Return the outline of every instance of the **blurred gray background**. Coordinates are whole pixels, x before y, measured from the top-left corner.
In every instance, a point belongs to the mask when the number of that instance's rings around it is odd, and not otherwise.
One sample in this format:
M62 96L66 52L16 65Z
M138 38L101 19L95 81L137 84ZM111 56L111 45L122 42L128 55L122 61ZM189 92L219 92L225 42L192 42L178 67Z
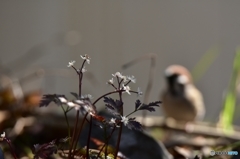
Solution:
M41 89L45 93L54 93L65 94L70 97L69 92L78 92L78 78L72 69L67 67L68 61L76 60L75 66L80 67L82 62L80 55L88 54L92 59L90 65L86 65L88 72L94 74L92 78L83 78L83 94L92 94L95 98L113 89L105 84L111 78L111 74L120 71L127 75L134 75L137 79L137 83L129 85L133 89L141 88L145 92L148 79L150 64L150 60L143 61L125 70L120 69L122 65L144 54L157 53L157 65L153 88L149 101L159 100L159 93L164 87L163 71L170 64L180 64L192 70L203 55L211 48L219 47L219 55L208 70L196 83L197 87L202 91L207 109L205 121L217 121L219 113L222 108L223 94L226 90L231 76L232 64L236 48L240 43L240 0L226 1L222 0L202 1L129 1L125 0L119 1L102 0L94 1L64 1L60 0L42 1L34 1L26 0L18 1L0 0L0 63L8 70L10 78L20 78L38 69L51 70L53 74L46 73L45 77L27 82L22 86L25 92L37 89ZM136 99L136 95L126 95L124 96L125 104L125 112L132 110ZM150 115L160 115L162 111L158 110ZM100 102L98 107L103 107ZM239 112L239 107L235 112Z

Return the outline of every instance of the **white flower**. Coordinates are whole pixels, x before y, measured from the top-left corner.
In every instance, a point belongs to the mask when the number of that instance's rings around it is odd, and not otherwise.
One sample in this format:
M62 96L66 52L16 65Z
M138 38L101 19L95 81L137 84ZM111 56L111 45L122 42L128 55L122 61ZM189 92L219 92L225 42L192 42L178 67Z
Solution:
M136 83L136 79L133 75L131 76L127 76L127 79L132 82L135 83Z
M127 82L128 81L126 76L122 76L123 82Z
M90 59L91 59L86 53L84 56L80 55L82 59L87 61L88 64L90 64Z
M59 97L60 102L63 103L67 103L67 102L66 98L62 97Z
M120 77L118 78L123 79L124 83L125 82L127 81L127 77L122 75L120 72L116 72L116 73L111 75L114 77Z
M129 86L125 86L123 83L123 89L130 95L131 95L130 91L130 87Z
M137 96L140 97L144 94L143 93L138 86L137 92Z
M82 69L82 73L86 72L87 70L85 67L85 65Z
M85 94L87 95L82 95L81 98L84 99L88 98L89 99L93 99L93 96L90 94Z
M124 76L119 72L114 73L116 74L112 74L112 76L122 78Z
M109 80L108 80L107 84L112 85L114 83L114 79L113 78Z
M72 102L67 102L67 105L70 107L74 107L76 109L74 110L79 110L80 108L80 106L79 105Z
M75 61L70 61L67 66L68 67L72 67L74 65Z
M83 104L85 103L81 100L75 100L74 102L81 105L82 104ZM70 104L71 104L71 103L70 102ZM73 104L74 104L74 103L73 102ZM70 107L71 107L71 106L70 105Z
M123 116L121 116L122 120L121 118L121 122L123 122L125 126L128 124L129 120L127 117Z
M112 124L116 124L116 119L115 118L111 118L110 122L108 123Z
M1 138L5 138L6 135L4 131L1 135Z

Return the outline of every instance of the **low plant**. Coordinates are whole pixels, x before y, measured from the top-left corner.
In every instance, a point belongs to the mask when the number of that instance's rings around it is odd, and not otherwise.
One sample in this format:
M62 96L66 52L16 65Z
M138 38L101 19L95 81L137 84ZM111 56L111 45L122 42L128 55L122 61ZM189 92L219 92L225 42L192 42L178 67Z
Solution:
M75 98L70 100L65 95L59 94L44 94L40 103L40 107L46 107L52 102L62 108L68 127L68 133L67 137L60 139L55 139L49 143L35 144L32 149L35 159L42 158L47 158L54 154L58 154L65 158L73 159L71 158L92 159L106 159L127 158L123 155L120 155L119 151L119 147L121 140L122 129L124 125L131 130L143 131L141 123L135 120L137 118L130 116L134 113L141 110L146 110L151 112L155 111L155 107L159 107L160 101L151 102L147 104L142 103L138 98L135 103L135 109L128 114L123 114L125 104L123 101L123 95L137 94L138 97L143 94L139 89L136 91L131 90L129 85L136 82L135 76L125 76L119 72L112 74L112 78L106 82L108 85L112 86L113 90L102 95L94 101L91 95L83 95L82 90L82 81L84 74L86 71L85 63L90 64L90 57L87 55L81 56L83 63L79 69L74 66L75 61L69 62L68 67L73 68L78 76L79 80L79 93L71 92L71 95ZM90 144L90 140L98 141L91 137L92 127L97 126L105 130L111 130L109 134L105 134L105 140L100 149L91 149ZM83 147L78 146L79 139L81 138L81 133L84 127L84 123L89 124L89 128L87 140L87 145ZM104 116L98 115L97 105L100 100L103 100L105 107L112 116L111 118ZM73 130L71 130L68 118L68 113L73 110L76 110L75 124ZM116 129L119 129L117 144L112 147L107 144ZM12 151L13 157L16 159L17 157L12 148L10 140L6 136L4 132L0 138L8 143ZM118 94L118 99L114 99L110 97L113 94ZM109 152L109 146L111 149Z

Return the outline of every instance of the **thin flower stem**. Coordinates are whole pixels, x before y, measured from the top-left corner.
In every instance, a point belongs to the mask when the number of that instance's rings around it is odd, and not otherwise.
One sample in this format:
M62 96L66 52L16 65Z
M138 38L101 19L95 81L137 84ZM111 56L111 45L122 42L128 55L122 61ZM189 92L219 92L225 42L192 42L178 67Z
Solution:
M68 110L69 106L66 111L66 113L67 113L73 109L73 107L72 107L69 109Z
M134 113L138 111L139 110L134 110L134 111L130 113L127 115L125 116L127 117Z
M126 86L132 81L130 80L125 84L123 85Z
M119 91L119 97L122 104L120 107L121 108L121 112L120 112L123 117L123 108L122 95L122 91Z
M73 65L72 67L76 72L79 76L79 73L75 67Z
M79 97L81 97L81 93L82 79L83 75L82 70L79 75Z
M115 85L111 84L111 87L112 85L115 89L116 91L117 89L117 87Z
M87 144L87 151L86 155L87 159L90 159L89 154L89 147L91 134L92 128L92 116L90 116L90 122L88 135Z
M76 139L77 139L78 142L83 126L85 121L87 121L87 119L86 119L88 114L87 112L84 116L84 117L79 128L77 135L78 135ZM74 149L76 149L77 143L77 141L74 146Z
M118 158L117 157L117 156L119 149L121 137L122 131L122 127L123 125L121 121L120 126L118 136L116 150L114 155L114 159ZM120 90L119 95L119 97L122 104L123 102L122 101L122 93ZM120 113L122 117L123 115L123 104L121 106L121 112Z
M93 102L93 105L95 105L99 100L108 95L116 93L123 92L125 90L115 90L117 91L113 91L105 94L101 96Z
M11 150L12 156L13 154L14 159L18 159L15 153L10 140L5 137L4 140L5 138L5 140L8 144Z
M105 148L105 154L104 157L105 155L105 159L107 159L107 152L108 144L107 135L106 124L104 127L104 131L105 145L106 145Z
M117 145L116 150L114 155L114 159L118 158L117 157L118 152L119 150L120 142L121 138L122 130L123 123L120 123L119 134L118 133Z
M67 115L67 113L63 106L61 104L61 107L64 113L65 119L67 124L68 130L68 135L70 138L70 133L71 135L70 131L70 127ZM70 145L70 141L69 139L69 143Z
M120 82L119 83L119 87L123 81L123 79L122 78Z
M149 77L148 82L145 93L143 102L148 103L150 95L151 90L152 90L154 78L154 76L156 65L156 55L154 54L152 55L151 56L151 64L149 73ZM147 113L146 109L144 112L143 110L142 117L142 122L141 122L144 128L145 122L145 118L147 114Z
M118 86L118 90L120 90L120 84L119 77L117 75Z
M74 128L73 133L71 140L71 143L69 151L69 157L68 155L69 159L71 159L71 155L73 146L75 139L74 141L75 137L78 123L79 111L78 109L76 115L76 120Z
M138 94L138 92L136 91L130 91L132 90L128 91L134 93Z
M80 72L82 72L82 70L84 66L84 65L86 62L86 60L84 60L80 69Z
M114 129L113 127L112 131L108 137L107 140L108 141L111 137L115 130L116 126L114 126ZM106 145L106 143L105 143L100 150L97 156L97 158L98 158Z
M79 110L77 110L76 116L76 120L73 133L72 137L71 144L69 151L69 159L71 158L72 149L74 145L74 142L78 142L76 141L75 140L76 134L78 122L79 116ZM72 66L79 76L79 97L81 96L81 92L82 80L83 72L82 74L82 69L86 61L87 60L84 60L81 67L79 73L78 70L74 67Z

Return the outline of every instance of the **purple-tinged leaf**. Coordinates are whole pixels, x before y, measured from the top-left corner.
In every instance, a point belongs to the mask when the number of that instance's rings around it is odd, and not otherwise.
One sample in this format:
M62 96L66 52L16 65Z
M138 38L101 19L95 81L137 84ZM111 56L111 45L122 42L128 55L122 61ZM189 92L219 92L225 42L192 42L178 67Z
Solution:
M60 97L62 97L66 99L67 98L63 95L53 94L46 94L45 96L44 94L40 102L40 106L39 104L40 107L47 106L52 102L53 102L58 105L58 106L62 104L59 98Z
M85 114L86 112L93 116L97 114L97 111L95 106L91 103L90 99L86 98L85 99L79 100L73 100L73 104L74 103L80 106L80 110L82 114Z
M135 110L137 110L141 104L142 104L140 100L136 100L135 105Z
M152 102L147 105L151 106L155 106L159 107L162 102L160 101L154 101L156 102Z
M115 101L116 105L115 107L119 113L120 111L121 113L121 108L123 104L123 102L119 100L117 100Z
M138 110L147 110L151 112L155 111L155 108L153 107L159 107L159 104L162 102L160 101L155 101L157 102L152 102L148 104L143 104L140 106L139 106Z
M46 159L44 158L49 158L52 154L57 152L57 145L56 147L55 142L49 142L51 143L47 143L40 145L38 144L34 145L34 147L32 151L34 155L34 159L42 158Z
M105 105L107 110L112 114L116 116L120 116L121 108L123 104L124 103L119 100L114 101L113 99L109 97L108 99L108 97L104 97L104 102L106 103Z
M70 92L70 94L72 94L76 99L80 99L79 98L78 94L74 92Z
M148 105L142 104L140 108L137 110L147 110L151 112L155 111L155 108L153 107Z
M115 109L116 108L111 105L107 104L105 105L107 110L112 114L115 116L120 116L120 113Z
M142 131L142 125L137 121L135 121L135 118L130 118L128 122L127 127L132 130L132 129L140 131Z
M108 98L109 97L104 97L104 102L115 107L116 105L115 101L111 98L110 97Z

